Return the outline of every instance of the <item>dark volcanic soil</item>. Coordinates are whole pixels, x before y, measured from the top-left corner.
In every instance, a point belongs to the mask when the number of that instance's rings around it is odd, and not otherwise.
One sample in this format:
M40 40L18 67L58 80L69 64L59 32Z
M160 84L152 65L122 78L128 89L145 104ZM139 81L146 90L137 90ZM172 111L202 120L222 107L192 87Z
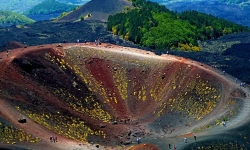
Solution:
M16 41L22 44L33 45L48 44L53 43L72 42L76 42L78 38L80 42L89 41L93 42L98 39L102 42L116 44L124 46L140 48L139 47L118 37L113 35L106 30L106 23L98 21L88 21L84 21L71 23L67 22L56 23L48 21L43 21L28 25L24 25L21 29L14 26L5 28L0 28L0 46L4 45L10 41ZM242 33L237 33L221 37L218 39L200 42L200 46L203 48L202 52L195 53L191 52L182 52L166 50L158 51L153 51L157 54L167 53L167 51L172 54L177 55L182 57L186 57L209 65L216 65L217 68L221 70L225 70L227 73L236 77L244 82L250 83L249 54L249 46L246 44L249 43L250 36L250 32L244 32ZM6 50L6 47L0 47L0 51ZM234 51L233 53L229 53L225 52L229 49L229 51ZM237 54L244 54L245 57L240 56ZM147 48L143 48L143 49L151 50Z

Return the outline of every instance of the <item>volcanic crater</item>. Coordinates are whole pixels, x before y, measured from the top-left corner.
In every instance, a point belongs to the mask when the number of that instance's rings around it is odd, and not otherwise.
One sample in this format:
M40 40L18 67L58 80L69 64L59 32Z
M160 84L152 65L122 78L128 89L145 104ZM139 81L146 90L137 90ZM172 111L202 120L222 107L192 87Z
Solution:
M80 147L98 144L104 148L110 148L135 143L139 137L146 141L157 138L171 138L195 132L203 131L212 126L218 125L222 121L237 118L239 107L243 106L246 98L247 91L239 86L227 75L209 66L184 58L166 54L159 56L147 51L108 44L95 45L95 43L70 43L66 44L54 44L17 48L8 53L2 51L0 62L0 92L1 105L0 114L1 130L0 139L6 147L10 144L25 148L39 147L54 147L54 149L70 149L66 146L68 142L76 142ZM51 144L48 139L51 134L58 136L59 142L63 141L60 146ZM22 124L17 121L21 118L25 118L27 122ZM34 143L27 146L23 142ZM244 117L240 120L248 121Z

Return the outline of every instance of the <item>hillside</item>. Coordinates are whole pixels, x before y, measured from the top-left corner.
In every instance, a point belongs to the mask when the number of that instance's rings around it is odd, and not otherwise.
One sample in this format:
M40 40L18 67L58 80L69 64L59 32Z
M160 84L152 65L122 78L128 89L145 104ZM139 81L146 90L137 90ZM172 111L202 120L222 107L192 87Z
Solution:
M44 1L45 0L1 0L0 10L7 10L20 13L23 13L34 7L34 6L39 4L40 3ZM61 3L72 5L82 5L89 1L90 0L55 0Z
M132 6L130 1L124 0L104 0L106 1L98 0L91 0L75 11L59 19L58 21L74 21L78 20L82 17L84 17L85 20L96 20L107 21L108 16L111 14L113 14L122 11L125 7L126 6Z
M57 2L59 1L53 0L47 0L43 1L43 2L36 5L24 13L24 14L29 15L46 15L50 14L59 13L65 12L73 10L73 9L77 7L74 5L69 5L61 3Z
M6 11L0 11L0 26L9 26L13 25L28 24L36 22L25 16L14 12Z
M248 5L241 6L232 4L221 3L217 1L194 1L192 2L178 2L165 4L166 7L171 10L174 11L180 12L188 10L194 10L219 17L219 18L223 18L227 20L231 21L235 23L241 24L241 25L250 27L250 19L248 14L250 13L250 6Z
M249 0L219 0L219 2L221 2L229 4L234 4L245 5L249 5L250 1L249 3Z
M198 41L208 40L220 37L220 36L232 33L245 31L249 31L249 28L231 22L223 19L195 11L186 11L181 13L177 13L169 10L165 8L165 7L154 2L150 2L145 0L133 0L133 5L137 8L133 8L123 12L109 16L108 21L108 30L117 35L121 36L125 39L133 42L142 46L160 50L163 49L168 49L190 51L199 51Z
M21 13L31 8L39 3L43 1L44 0L1 0L0 10L5 10Z
M1 69L0 74L0 113L1 131L0 138L3 146L37 149L42 148L59 150L78 149L110 149L136 142L136 137L141 137L144 144L148 142L156 145L161 149L165 147L163 143L170 140L179 147L190 147L183 144L182 138L195 131L199 139L205 139L213 138L215 133L222 136L231 133L230 131L237 127L243 127L247 125L249 110L248 100L245 96L248 92L248 88L241 88L220 72L206 65L187 59L170 55L158 56L148 51L126 47L121 47L106 43L99 45L88 43L78 43L43 45L15 49L7 56L5 52L1 54L0 65ZM58 141L54 143L48 140L51 135L58 137ZM219 126L222 120L228 121L227 128ZM250 148L246 141L239 146L243 148ZM26 123L19 123L18 119L26 118ZM238 134L234 134L234 138L243 134L241 129ZM235 144L243 140L233 138ZM219 148L232 145L219 145ZM245 133L246 139L250 136ZM209 127L213 127L212 133Z
M181 3L192 2L190 3L195 2L193 3L198 2L207 2L204 0L152 0L150 1L156 2L160 4L167 5L173 3L177 3L175 2ZM218 0L218 2L226 4L235 4L243 6L243 5L247 5L249 4L249 0ZM215 0L211 1L214 2L215 2Z
M90 1L91 0L57 0L58 2L67 4L72 5L82 5Z

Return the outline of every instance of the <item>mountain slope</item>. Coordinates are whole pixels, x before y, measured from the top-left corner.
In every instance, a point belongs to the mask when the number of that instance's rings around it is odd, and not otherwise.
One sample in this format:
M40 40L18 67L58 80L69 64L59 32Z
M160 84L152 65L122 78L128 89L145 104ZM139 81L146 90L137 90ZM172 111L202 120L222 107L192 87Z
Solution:
M244 5L248 5L250 2L249 0L219 0L219 2L221 2L229 4L237 4Z
M13 25L26 24L35 22L36 21L32 20L29 18L25 16L14 12L8 11L0 11L0 26L8 26Z
M67 4L72 5L82 5L90 1L91 0L57 0L58 2Z
M67 15L59 19L58 21L73 21L78 20L83 16L90 16L86 18L84 19L91 20L98 20L107 21L108 16L111 14L119 12L125 8L125 6L132 6L131 3L126 0L104 0L106 1L100 0L93 0L85 4L81 7L75 11L74 11Z
M25 12L33 7L38 4L44 1L45 0L1 0L0 10L7 10L21 13ZM61 3L63 3L73 5L82 5L89 1L90 0L55 0Z
M150 1L156 2L160 4L163 4L164 5L178 2L179 3L184 3L189 2L187 3L191 2L189 3L196 2L206 2L206 1L207 0L150 0ZM218 2L225 4L235 4L243 6L245 5L249 5L250 1L248 0L211 0L210 2ZM207 1L208 3L209 1Z
M59 1L53 0L46 0L42 2L35 6L31 9L24 13L27 15L35 15L44 14L42 15L50 14L66 12L71 10L77 6L73 5L69 5L61 3L57 2Z
M1 0L0 10L7 10L21 13L31 8L37 4L43 1L44 0Z
M169 9L175 11L180 12L188 10L194 10L208 14L211 14L220 18L223 18L230 21L241 24L241 25L248 26L250 27L250 14L249 16L250 10L250 6L245 6L243 7L236 5L221 3L220 3L216 1L199 1L195 2L181 2L171 3L164 5Z

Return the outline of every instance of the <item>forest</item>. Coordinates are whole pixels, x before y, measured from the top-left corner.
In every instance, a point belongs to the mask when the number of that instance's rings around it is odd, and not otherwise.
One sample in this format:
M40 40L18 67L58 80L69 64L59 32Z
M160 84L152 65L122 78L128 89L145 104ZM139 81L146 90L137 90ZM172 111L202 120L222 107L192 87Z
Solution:
M195 11L185 11L181 13L174 12L169 10L164 6L158 4L154 2L143 0L132 0L133 8L127 8L123 12L109 16L108 21L108 30L113 32L113 34L120 35L125 39L133 42L142 46L149 47L153 49L169 49L189 51L199 51L198 42L200 40L207 40L217 38L224 35L236 32L249 31L249 28L231 22L223 19Z
M35 22L36 21L32 20L29 18L23 15L9 11L4 11L0 10L0 26L18 25L19 24L26 24Z
M43 1L44 2L38 4L29 10L24 13L24 14L29 15L44 15L58 13L67 12L77 8L77 6L75 5L70 5L61 3L55 0L47 0Z

